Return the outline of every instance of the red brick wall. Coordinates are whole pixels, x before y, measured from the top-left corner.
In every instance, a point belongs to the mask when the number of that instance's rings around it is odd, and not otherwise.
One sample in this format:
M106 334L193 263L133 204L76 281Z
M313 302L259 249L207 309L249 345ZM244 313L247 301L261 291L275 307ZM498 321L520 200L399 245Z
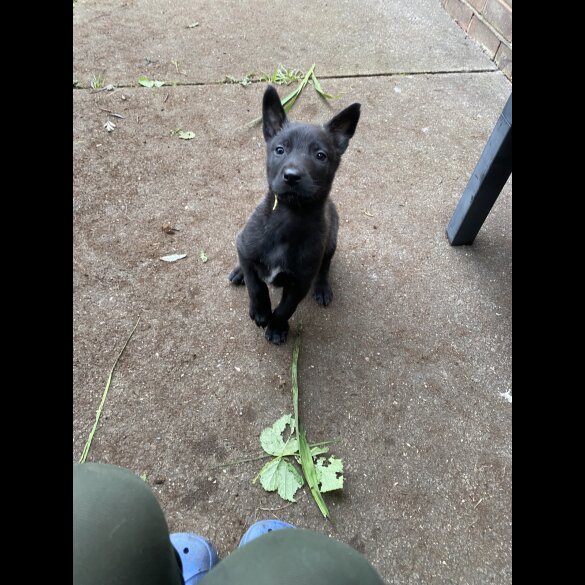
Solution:
M440 0L446 11L469 36L477 42L510 80L512 80L512 0Z

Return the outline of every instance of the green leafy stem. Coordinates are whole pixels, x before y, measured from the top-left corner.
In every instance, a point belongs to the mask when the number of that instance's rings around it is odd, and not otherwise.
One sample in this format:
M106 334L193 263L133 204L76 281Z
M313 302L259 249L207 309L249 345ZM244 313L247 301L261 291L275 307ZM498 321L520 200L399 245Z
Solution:
M254 484L259 480L263 488L269 492L276 491L283 500L294 502L296 493L306 482L317 505L325 518L331 519L330 513L322 495L327 492L342 489L344 480L342 459L332 456L326 458L330 445L337 441L325 441L318 443L309 443L299 417L299 407L298 363L300 350L302 326L299 322L293 348L291 371L293 408L294 415L288 414L281 416L273 425L262 430L260 436L260 444L265 454L217 466L212 469L256 461L270 457L253 480Z
M336 99L340 96L334 96L324 91L314 72L316 63L313 63L311 67L304 76L296 89L282 99L281 102L284 109L287 113L291 109L303 90L310 81L317 92L326 100ZM245 125L246 128L250 128L261 122L262 117L258 117Z

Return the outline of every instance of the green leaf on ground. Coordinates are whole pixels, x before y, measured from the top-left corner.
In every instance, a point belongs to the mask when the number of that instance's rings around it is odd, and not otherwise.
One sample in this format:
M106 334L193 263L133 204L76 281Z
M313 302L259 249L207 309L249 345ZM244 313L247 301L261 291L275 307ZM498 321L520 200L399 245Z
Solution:
M263 429L260 435L260 443L265 452L269 454L277 457L285 455L291 455L298 451L298 443L296 439L291 439L286 442L283 439L282 434L288 425L292 436L295 427L294 418L290 415L284 415L279 419L270 427ZM285 453L285 447L287 452Z
M294 502L294 495L304 484L303 478L292 464L285 460L280 458L275 458L268 463L263 469L260 476L260 482L263 488L267 491L277 491L280 497L288 501Z
M319 489L321 493L332 491L343 488L344 479L343 474L343 463L341 459L332 456L328 460L329 465L325 465L325 458L319 458L316 463L317 476L319 483Z
M200 258L203 263L206 263L208 260L208 258L205 252L202 250L199 255Z
M106 132L111 132L115 129L116 125L112 122L109 120L104 123L104 128L108 131Z
M164 81L152 80L147 77L148 76L143 75L138 78L138 84L145 87L150 88L155 87L159 88L163 86L165 83Z
M195 137L195 133L191 131L178 130L177 135L180 139L189 140L193 139Z
M199 22L194 22L194 23L187 25L187 27L185 28L191 29L196 27L199 26Z
M176 129L171 130L170 134L173 136L177 136L178 138L186 140L190 140L194 138L195 137L195 133L190 131L186 131L180 128L176 128Z

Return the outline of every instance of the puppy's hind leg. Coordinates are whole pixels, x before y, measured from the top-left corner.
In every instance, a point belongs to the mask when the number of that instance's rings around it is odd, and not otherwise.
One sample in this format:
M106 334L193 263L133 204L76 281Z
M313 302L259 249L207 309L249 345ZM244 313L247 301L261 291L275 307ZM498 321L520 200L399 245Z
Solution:
M235 285L244 285L245 283L244 274L240 266L238 264L228 276L228 280Z
M331 303L333 296L328 280L329 271L332 258L336 250L339 221L339 217L336 209L333 203L329 200L329 206L328 211L330 224L328 238L325 251L314 285L313 297L319 305L326 306Z

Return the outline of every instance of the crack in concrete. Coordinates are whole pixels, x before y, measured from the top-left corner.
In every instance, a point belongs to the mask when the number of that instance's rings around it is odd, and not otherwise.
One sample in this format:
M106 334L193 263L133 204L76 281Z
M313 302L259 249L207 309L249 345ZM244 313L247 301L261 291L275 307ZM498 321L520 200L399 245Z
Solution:
M498 73L502 72L497 68L488 69L482 68L479 69L441 70L435 71L417 71L397 72L365 73L329 75L320 75L318 79L353 79L366 78L389 77L422 76L420 75L446 75L469 74ZM144 88L147 89L167 89L175 87L192 87L222 85L238 85L238 83L227 83L224 81L216 81L200 82L194 81L188 82L166 84L158 88ZM137 85L130 85L118 84L113 83L115 89L128 89L141 87ZM72 88L75 90L85 90L92 89L95 93L103 91L103 89L95 90L88 86L77 85ZM250 80L251 83L265 83L265 80Z

